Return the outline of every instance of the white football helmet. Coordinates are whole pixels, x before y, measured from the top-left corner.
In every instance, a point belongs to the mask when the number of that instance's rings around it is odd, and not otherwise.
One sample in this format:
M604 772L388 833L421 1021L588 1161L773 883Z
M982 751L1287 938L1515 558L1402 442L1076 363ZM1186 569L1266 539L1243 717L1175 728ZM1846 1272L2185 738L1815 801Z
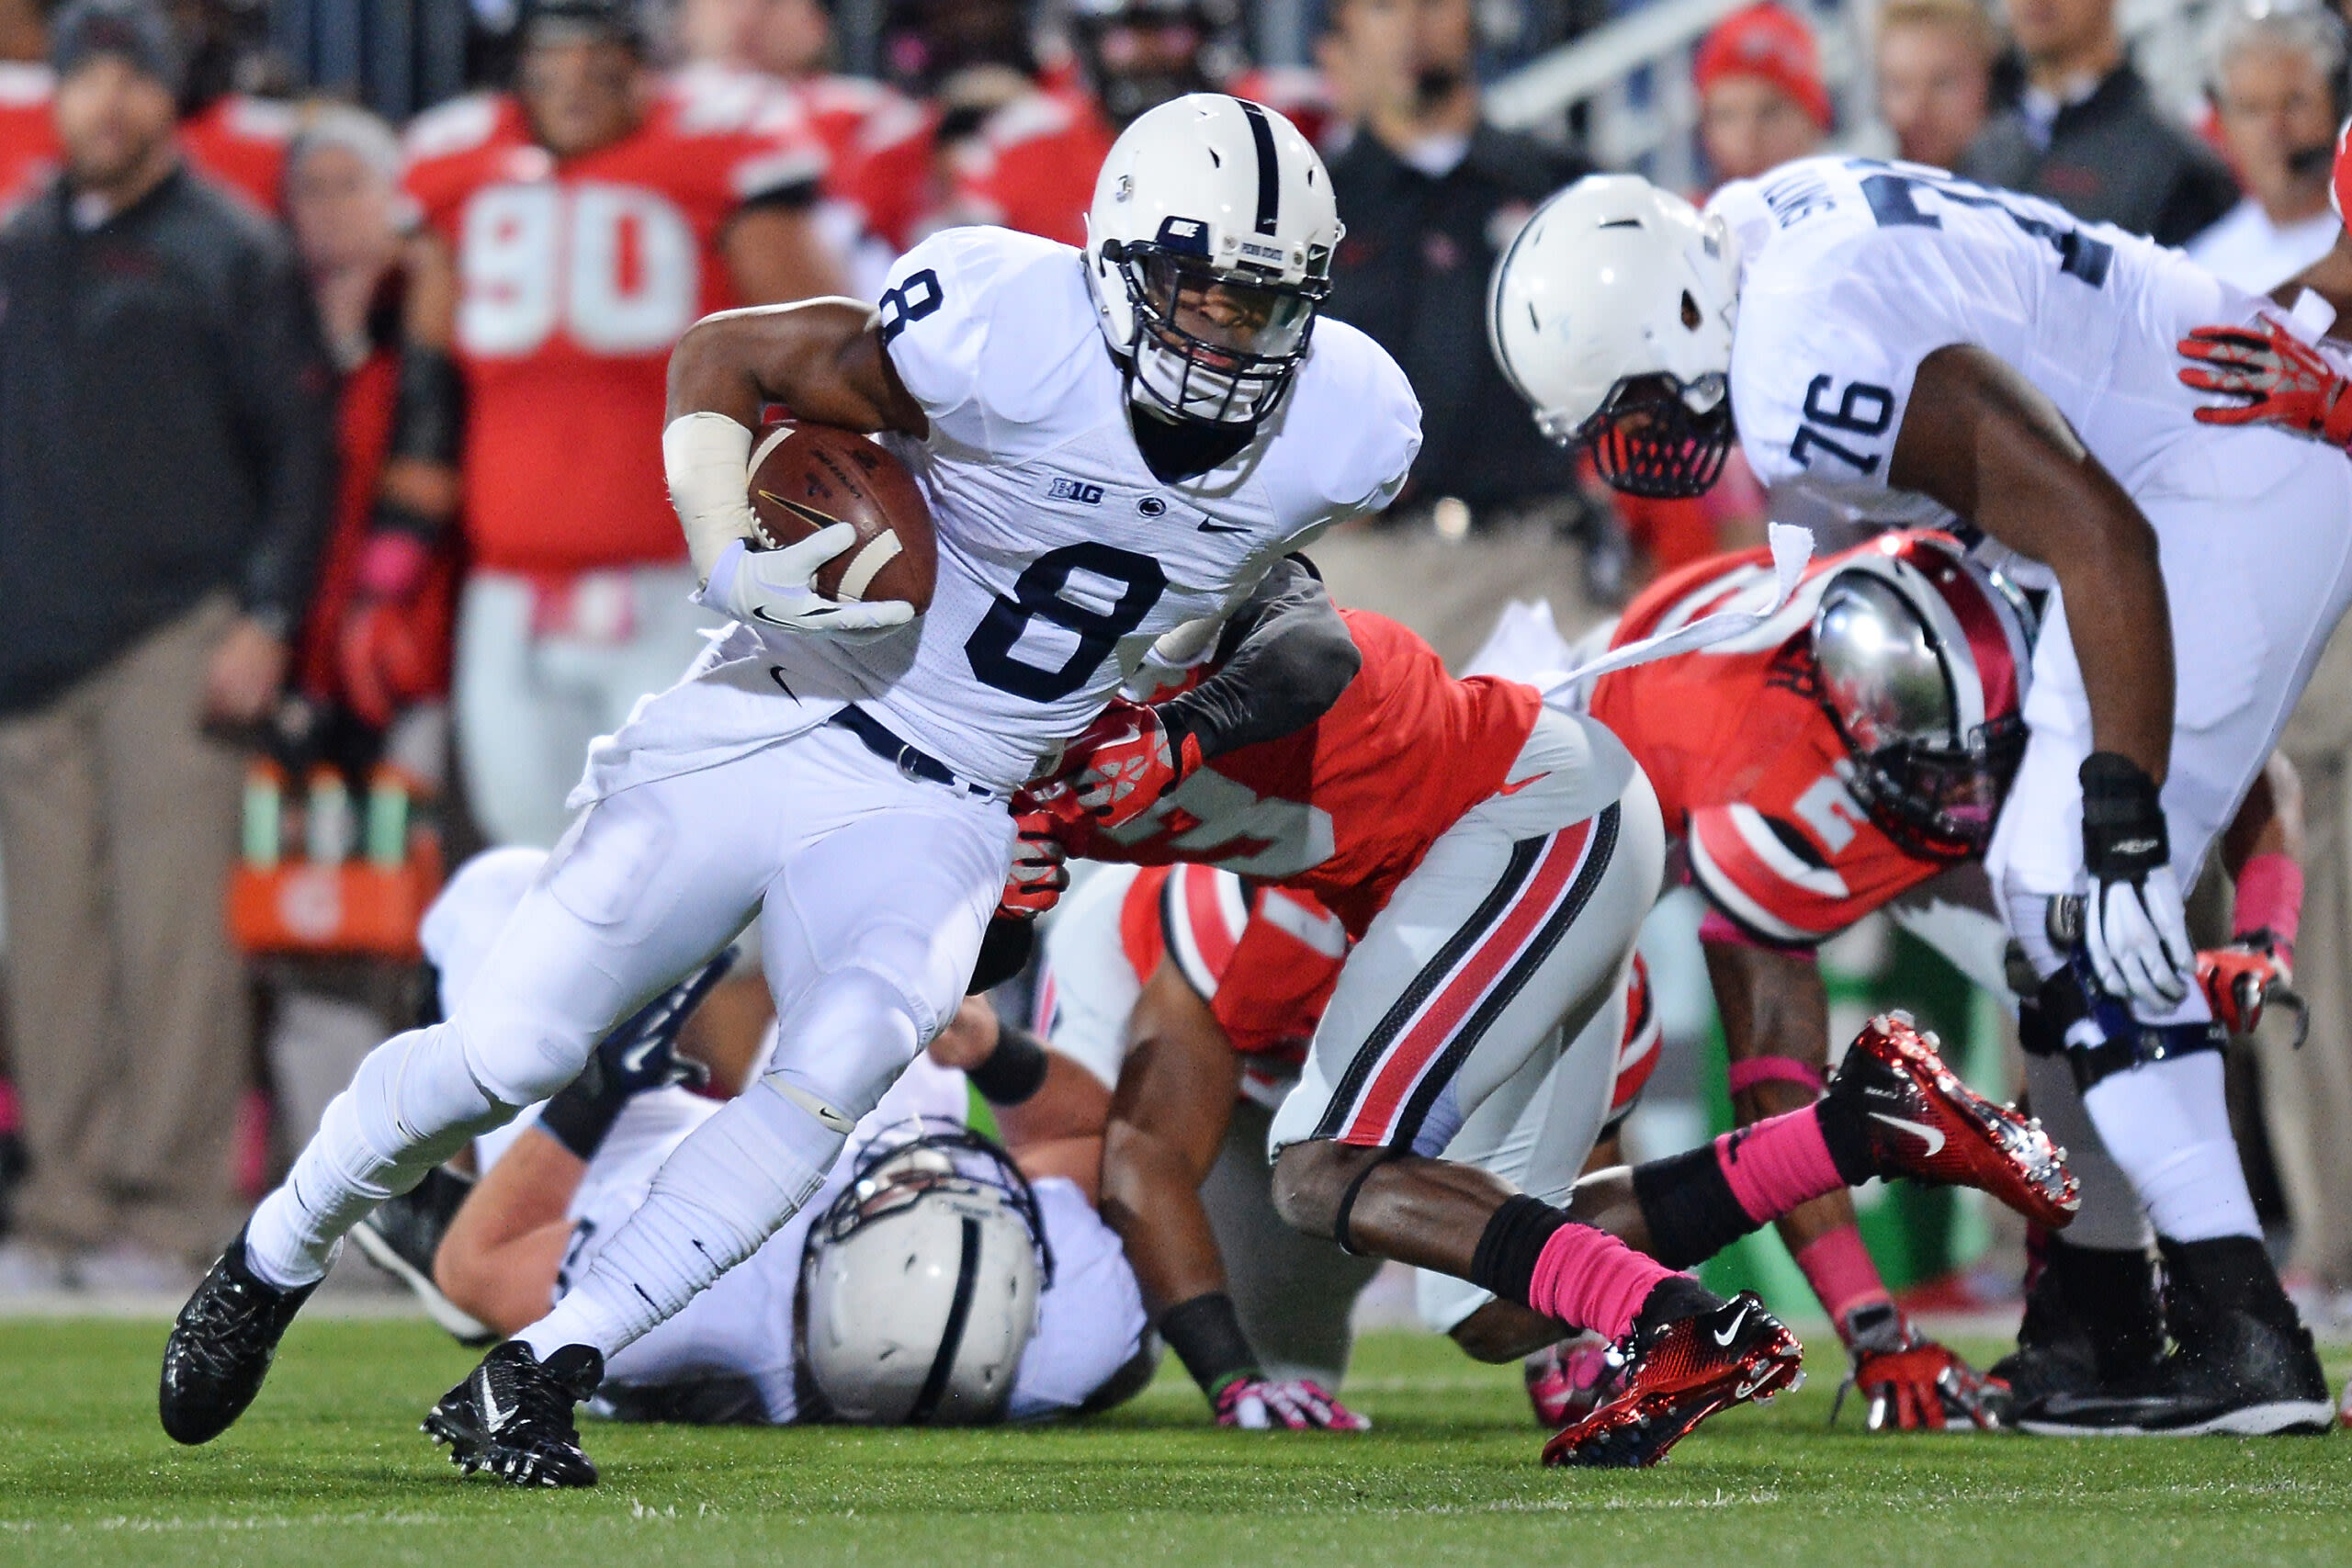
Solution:
M1329 261L1343 233L1328 173L1311 143L1280 113L1220 93L1182 96L1146 112L1120 134L1102 167L1087 220L1086 270L1112 352L1127 369L1131 397L1174 420L1216 424L1250 424L1272 414L1306 356L1317 308L1329 290Z
M957 1124L933 1120L888 1131L860 1156L850 1185L809 1232L803 1257L799 1319L802 1363L832 1417L856 1425L979 1425L1002 1419L1022 1356L1035 1328L1038 1297L1052 1274L1041 1221L1028 1182L998 1145Z
M1908 851L1933 858L1962 858L1983 852L2022 754L2027 733L2022 713L2039 618L2025 597L2006 577L1969 557L1954 538L1939 533L1905 531L1885 534L1826 578L1813 623L1812 645L1821 702L1849 748L1849 786L1879 828Z
M1734 438L1728 381L1739 282L1735 241L1722 218L1703 216L1688 202L1634 175L1593 175L1559 191L1536 210L1498 261L1489 284L1487 319L1490 347L1503 373L1533 408L1539 428L1555 442L1588 441L1600 471L1612 487L1637 497L1679 498L1702 494L1716 481Z

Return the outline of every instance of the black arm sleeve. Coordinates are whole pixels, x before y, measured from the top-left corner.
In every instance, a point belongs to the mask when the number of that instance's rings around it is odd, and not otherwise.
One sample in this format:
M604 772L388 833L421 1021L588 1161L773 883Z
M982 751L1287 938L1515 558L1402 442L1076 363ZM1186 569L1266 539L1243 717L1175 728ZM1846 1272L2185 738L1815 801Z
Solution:
M260 502L258 525L239 581L243 608L288 633L306 611L334 503L335 380L308 295L284 243L257 243L243 269L243 301L232 344L231 380L244 441L253 457Z
M1317 720L1343 694L1360 669L1362 653L1312 566L1302 555L1278 561L1249 600L1228 620L1217 654L1222 669L1199 686L1161 705L1159 711L1172 734L1195 737L1204 758L1292 733Z

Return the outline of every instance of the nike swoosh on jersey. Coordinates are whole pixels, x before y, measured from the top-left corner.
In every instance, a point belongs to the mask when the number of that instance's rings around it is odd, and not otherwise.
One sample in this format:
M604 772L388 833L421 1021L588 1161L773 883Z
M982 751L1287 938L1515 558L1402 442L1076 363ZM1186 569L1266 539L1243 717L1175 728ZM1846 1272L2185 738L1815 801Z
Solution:
M1233 534L1248 532L1250 525L1246 524L1223 524L1212 519L1204 518L1196 525L1196 531L1216 534Z
M1550 771L1546 771L1512 784L1509 784L1499 786L1495 793L1499 795L1510 795L1517 794L1532 784L1551 776Z
M1908 1120L1873 1111L1871 1116L1899 1129L1918 1135L1926 1144L1925 1155L1931 1156L1941 1150L1946 1142L1945 1136L1938 1130Z
M1730 1325L1712 1337L1719 1347L1727 1348L1744 1325L1749 1308L1743 1306Z
M770 667L769 674L785 694L797 702L797 695L784 679L784 668L779 665Z

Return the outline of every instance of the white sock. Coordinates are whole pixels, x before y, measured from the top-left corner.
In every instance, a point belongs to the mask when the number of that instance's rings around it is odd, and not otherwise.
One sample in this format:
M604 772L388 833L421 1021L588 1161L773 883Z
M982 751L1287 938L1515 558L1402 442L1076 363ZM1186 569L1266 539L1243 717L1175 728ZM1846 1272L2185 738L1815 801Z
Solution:
M2192 1242L2231 1235L2259 1237L2260 1230L2227 1119L2222 1055L2217 1052L2202 1051L2114 1074L2088 1090L2082 1099L2107 1147L2131 1181L2157 1233L2175 1241Z
M490 1098L474 1080L455 1031L444 1024L395 1036L367 1055L350 1086L330 1102L318 1130L294 1164L284 1184L266 1197L252 1217L247 1231L247 1263L261 1279L278 1289L300 1288L323 1277L343 1235L380 1201L410 1190L473 1136L513 1119L517 1108Z
M836 1127L795 1100L780 1077L772 1073L693 1131L660 1168L644 1202L597 1254L589 1269L548 1315L516 1335L542 1359L567 1344L592 1344L608 1359L678 1310L727 1269L752 1254L819 1190L845 1143L850 1122L835 1113Z
M2109 1152L2086 1111L2067 1059L2028 1055L2024 1059L2031 1112L2041 1119L2052 1139L2066 1151L2066 1162L2079 1182L2080 1209L2062 1234L2066 1242L2081 1247L2115 1250L2143 1250L2152 1241L2150 1226L2138 1192Z

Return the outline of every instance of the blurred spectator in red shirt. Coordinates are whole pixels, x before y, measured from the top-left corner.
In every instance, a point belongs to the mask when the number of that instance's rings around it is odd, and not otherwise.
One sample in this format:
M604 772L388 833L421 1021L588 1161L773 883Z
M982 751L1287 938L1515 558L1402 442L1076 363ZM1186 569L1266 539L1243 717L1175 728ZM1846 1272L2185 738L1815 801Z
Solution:
M695 581L664 487L659 448L669 350L695 319L716 309L839 292L840 278L808 218L826 162L790 94L749 73L698 73L668 82L651 71L629 0L542 0L526 13L516 92L459 100L422 115L409 130L407 186L428 231L411 293L402 388L414 377L416 423L459 468L469 573L461 602L454 696L461 771L475 819L495 842L552 844L590 739L618 727L639 695L673 682L694 654L702 616L685 602ZM409 523L368 548L389 558L403 533L430 534L436 519L412 496ZM423 546L411 541L419 571L386 591L413 592L422 582Z
M1753 177L1779 164L1816 152L1830 130L1833 116L1812 30L1801 18L1768 0L1725 17L1702 41L1694 58L1693 75L1701 97L1699 138L1716 183Z
M1985 123L1990 107L1992 72L2001 46L1999 29L1976 0L1893 0L1879 13L1875 56L1878 111L1896 139L1898 154L1903 160L1947 169L1955 168Z

